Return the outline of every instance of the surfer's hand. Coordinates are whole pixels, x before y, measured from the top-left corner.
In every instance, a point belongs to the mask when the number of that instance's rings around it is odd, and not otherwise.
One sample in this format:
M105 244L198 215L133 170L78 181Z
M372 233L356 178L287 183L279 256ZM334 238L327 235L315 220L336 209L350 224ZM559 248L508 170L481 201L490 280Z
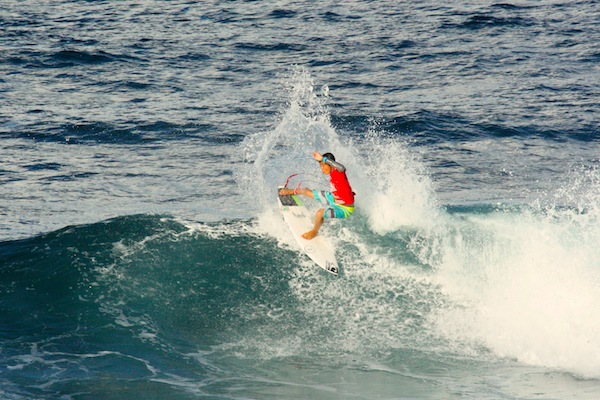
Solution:
M321 162L323 158L322 156L319 152L315 151L313 154L314 159L320 162L320 160Z

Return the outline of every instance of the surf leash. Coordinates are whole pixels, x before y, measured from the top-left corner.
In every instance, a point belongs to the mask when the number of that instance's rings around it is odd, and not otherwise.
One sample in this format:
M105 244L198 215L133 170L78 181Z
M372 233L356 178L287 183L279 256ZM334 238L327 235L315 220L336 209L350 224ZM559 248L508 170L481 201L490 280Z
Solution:
M298 173L290 175L288 178L287 178L285 183L284 188L288 188L287 187L289 183L292 178L299 175ZM298 194L298 190L300 189L302 182L303 181L300 181L294 190L294 194Z
M289 182L293 177L298 176L297 172L296 174L293 174L288 177L285 183L284 188L287 188L287 186L289 183Z

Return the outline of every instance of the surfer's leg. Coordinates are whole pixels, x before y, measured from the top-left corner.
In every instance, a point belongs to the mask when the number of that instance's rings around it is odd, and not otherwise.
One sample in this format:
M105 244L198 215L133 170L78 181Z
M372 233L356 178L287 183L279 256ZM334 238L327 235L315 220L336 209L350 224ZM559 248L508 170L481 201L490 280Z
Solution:
M316 212L314 225L313 229L303 234L302 237L308 240L310 240L317 236L318 232L324 221L324 214L325 210L324 209L320 209Z
M308 188L299 188L298 190L297 188L297 193L302 195L308 197L314 198L313 190L312 190Z

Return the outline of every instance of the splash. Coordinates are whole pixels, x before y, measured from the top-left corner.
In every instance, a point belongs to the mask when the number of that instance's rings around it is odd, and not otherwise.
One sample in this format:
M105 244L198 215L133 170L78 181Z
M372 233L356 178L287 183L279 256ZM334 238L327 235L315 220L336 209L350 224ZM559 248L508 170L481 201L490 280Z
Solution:
M289 100L274 129L248 136L242 145L244 165L237 177L242 192L252 194L254 200L258 199L264 214L273 213L274 202L272 194L278 186L283 184L289 175L297 173L299 177L292 183L312 188L328 188L329 184L312 159L312 151L331 152L346 166L353 189L357 194L356 201L358 212L366 216L371 229L378 234L385 234L407 225L420 226L427 225L431 221L435 203L432 186L416 154L410 153L408 142L386 137L374 121L369 132L358 132L359 140L340 136L332 124L328 109L329 91L327 85L318 89L309 73L305 69L297 68L283 81Z
M238 176L238 182L243 192L252 193L258 200L264 210L272 204L272 195L278 186L284 184L287 176L296 173L304 174L310 166L314 166L311 155L315 150L326 151L335 151L341 147L336 133L331 126L326 108L328 90L325 86L317 90L312 80L306 71L299 69L293 72L286 84L289 100L287 107L280 117L280 121L274 129L248 136L242 146L245 167ZM316 179L308 172L310 179Z
M598 377L600 366L600 346L596 339L600 331L600 319L596 311L600 305L599 287L600 283L600 216L599 212L600 194L597 171L584 174L575 174L570 185L557 189L553 198L572 201L569 207L553 205L542 207L539 200L530 206L515 210L498 210L489 214L449 215L441 252L443 256L437 267L436 280L449 299L448 306L431 315L432 328L456 345L474 348L483 346L499 356L517 360L524 363L569 371L587 377Z
M365 144L362 149L365 157L363 170L367 178L360 181L364 195L363 203L368 205L365 209L371 227L377 234L384 234L408 227L430 228L436 219L437 211L436 203L433 187L425 168L416 154L409 149L409 143L405 140L394 137L386 137L386 133L379 130L375 121L366 136Z

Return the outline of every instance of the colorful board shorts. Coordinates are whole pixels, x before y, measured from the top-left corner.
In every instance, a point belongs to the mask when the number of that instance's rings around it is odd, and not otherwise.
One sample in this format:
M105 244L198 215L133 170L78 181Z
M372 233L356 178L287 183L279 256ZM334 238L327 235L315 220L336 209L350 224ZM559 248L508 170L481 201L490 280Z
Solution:
M354 206L343 205L335 203L335 198L331 192L313 190L314 199L321 203L329 206L325 208L324 217L327 218L348 218L354 211Z

